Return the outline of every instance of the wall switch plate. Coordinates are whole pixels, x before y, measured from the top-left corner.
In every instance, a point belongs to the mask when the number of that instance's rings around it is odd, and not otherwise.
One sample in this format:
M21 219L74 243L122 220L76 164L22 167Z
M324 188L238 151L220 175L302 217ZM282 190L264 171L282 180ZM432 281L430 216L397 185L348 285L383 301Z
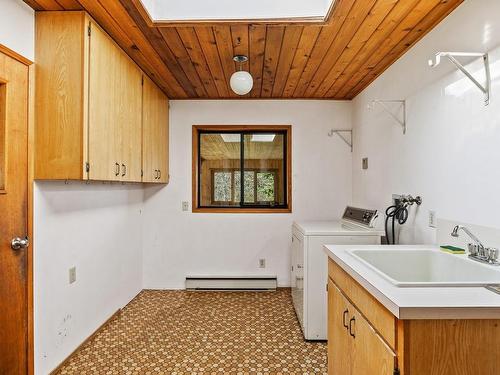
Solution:
M266 260L264 259L259 259L259 268L265 268L266 264Z
M182 204L182 211L189 211L189 202L187 201L183 201Z
M432 210L429 210L429 227L434 228L436 228L437 224L436 212Z
M362 169L366 170L367 168L368 170L368 158L366 157L362 159Z
M76 280L76 267L71 267L69 270L69 284L71 284L75 282Z

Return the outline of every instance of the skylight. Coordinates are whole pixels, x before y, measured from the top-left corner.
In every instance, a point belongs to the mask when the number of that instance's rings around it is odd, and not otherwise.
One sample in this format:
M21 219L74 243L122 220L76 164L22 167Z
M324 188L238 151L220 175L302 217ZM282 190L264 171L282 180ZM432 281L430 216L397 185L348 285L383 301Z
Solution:
M218 0L140 0L154 22L216 21L253 20L279 20L281 19L289 21L307 19L315 19L322 20L327 16L329 11L335 0Z

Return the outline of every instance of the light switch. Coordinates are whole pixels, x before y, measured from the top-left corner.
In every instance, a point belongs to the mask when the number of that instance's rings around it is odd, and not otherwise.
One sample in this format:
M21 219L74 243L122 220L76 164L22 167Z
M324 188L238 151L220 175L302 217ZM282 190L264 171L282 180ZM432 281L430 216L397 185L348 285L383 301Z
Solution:
M69 284L71 284L75 282L76 280L76 267L71 267L69 270Z
M187 201L183 201L182 204L182 211L189 211L189 202Z

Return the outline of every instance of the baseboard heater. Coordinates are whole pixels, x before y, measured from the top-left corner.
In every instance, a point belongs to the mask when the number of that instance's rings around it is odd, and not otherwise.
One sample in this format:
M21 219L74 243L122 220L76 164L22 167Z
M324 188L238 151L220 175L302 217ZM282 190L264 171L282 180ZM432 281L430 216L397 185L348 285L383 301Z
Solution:
M277 289L277 276L186 276L186 289L192 291L273 291Z

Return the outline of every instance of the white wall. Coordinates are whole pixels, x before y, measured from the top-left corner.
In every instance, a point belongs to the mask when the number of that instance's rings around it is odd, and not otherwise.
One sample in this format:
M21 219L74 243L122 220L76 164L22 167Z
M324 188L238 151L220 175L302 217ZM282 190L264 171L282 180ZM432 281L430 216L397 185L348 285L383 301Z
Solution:
M21 0L0 0L0 43L6 46L34 62L34 10Z
M61 182L36 182L34 195L35 279L35 368L37 374L48 374L116 311L128 303L142 288L142 219L141 212L143 197L142 185L131 185L72 182L65 184ZM69 285L69 268L76 266L77 281Z
M424 204L411 217L401 232L401 242L432 243L436 238L435 230L428 227L428 210L436 210L438 218L490 227L500 228L500 216L496 213L500 203L498 189L500 182L500 151L500 49L494 47L500 45L500 2L496 0L466 1L353 101L354 150L353 159L353 199L355 204L383 209L388 206L393 193L408 193L422 195ZM492 77L492 92L491 105L484 107L483 94L448 61L444 60L438 68L429 68L426 61L439 51L489 51ZM408 131L404 136L400 128L379 106L370 112L366 105L373 99L407 99L408 119ZM481 62L477 61L468 66L482 82L484 75ZM362 157L369 157L369 170L361 170Z
M295 220L339 218L345 205L351 201L351 154L349 148L337 137L328 138L327 133L332 128L351 128L351 103L330 101L292 101L253 100L249 101L171 101L170 120L170 167L171 183L164 189L152 187L145 190L144 217L144 250L143 266L144 288L183 288L185 276L189 274L212 274L219 275L266 274L277 275L279 285L289 285L291 224ZM206 214L182 212L181 201L191 201L192 124L292 124L293 214ZM258 269L258 258L266 258L266 269Z

